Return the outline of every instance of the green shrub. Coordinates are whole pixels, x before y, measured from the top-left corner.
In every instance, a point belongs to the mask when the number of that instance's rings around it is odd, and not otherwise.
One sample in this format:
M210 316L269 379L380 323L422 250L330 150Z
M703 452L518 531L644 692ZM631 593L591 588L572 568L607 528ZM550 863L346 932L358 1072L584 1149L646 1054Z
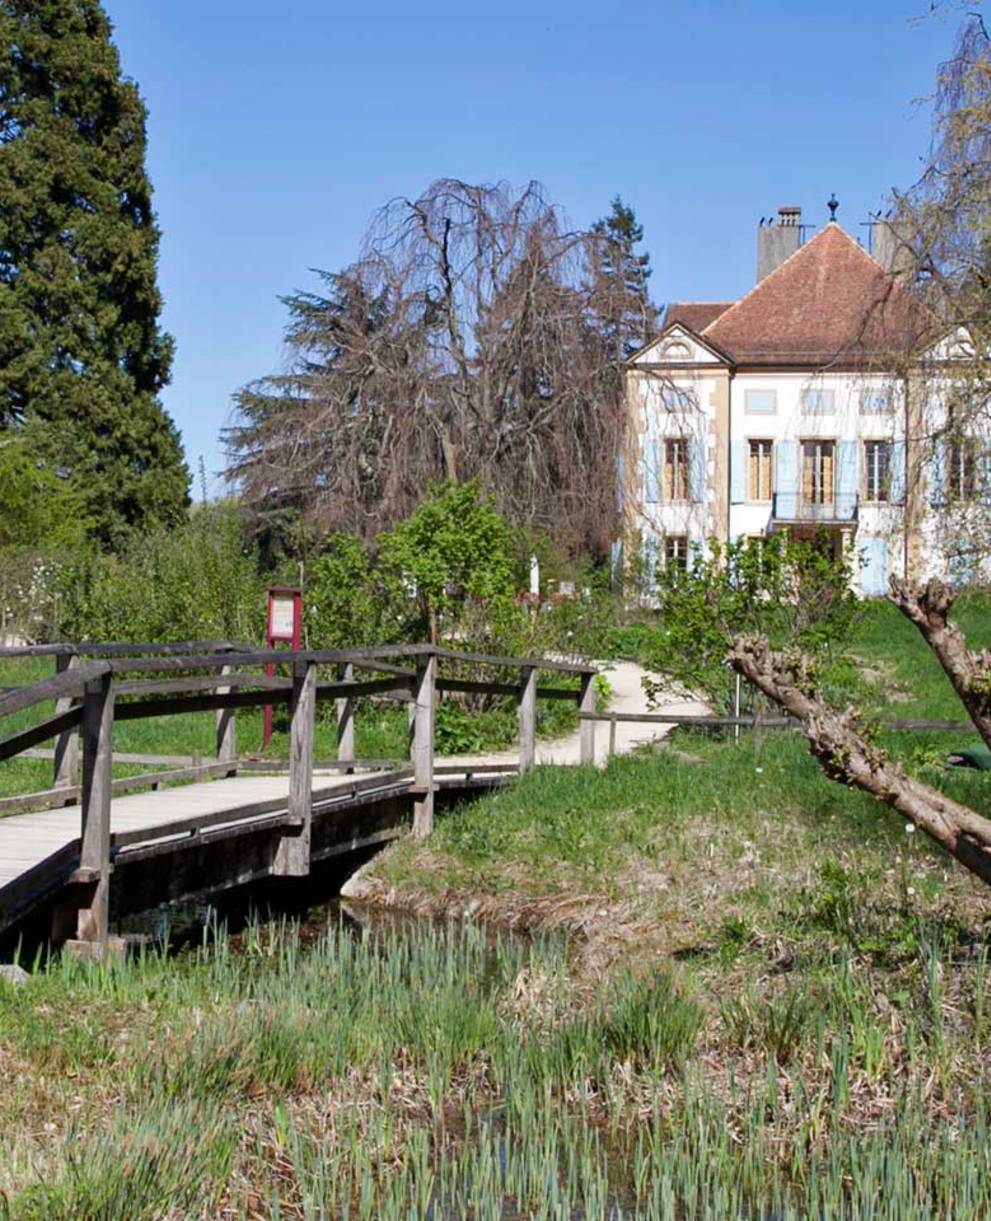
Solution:
M247 542L239 508L230 502L193 507L183 527L160 530L130 541L121 552L112 555L94 550L79 551L54 567L50 576L59 606L52 631L64 639L85 641L262 640L265 623L264 585L253 548Z

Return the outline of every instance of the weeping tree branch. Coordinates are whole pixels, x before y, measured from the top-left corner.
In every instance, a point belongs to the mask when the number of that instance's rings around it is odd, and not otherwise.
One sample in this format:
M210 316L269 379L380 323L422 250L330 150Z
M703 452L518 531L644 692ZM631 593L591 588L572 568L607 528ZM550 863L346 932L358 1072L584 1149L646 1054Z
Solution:
M496 497L499 509L513 521L546 530L566 547L605 554L615 534L617 469L630 438L622 368L623 346L639 304L607 232L573 232L534 182L518 193L505 184L477 186L447 179L433 183L417 200L395 199L375 219L357 262L337 274L322 273L326 293L289 296L288 370L243 388L225 438L230 460L228 475L259 514L293 505L318 529L338 528L368 537L406 517L434 479L477 480Z
M940 845L984 882L991 886L991 821L905 773L862 734L857 709L849 708L841 712L829 707L814 689L806 658L774 651L762 638L739 638L728 655L733 668L799 722L813 754L828 777L840 783L858 788L895 810Z

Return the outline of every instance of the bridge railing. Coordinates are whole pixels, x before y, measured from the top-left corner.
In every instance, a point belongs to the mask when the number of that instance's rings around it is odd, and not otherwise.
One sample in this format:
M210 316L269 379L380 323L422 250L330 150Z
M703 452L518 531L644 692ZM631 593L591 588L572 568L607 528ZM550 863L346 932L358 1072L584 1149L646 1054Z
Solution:
M0 694L0 727L7 717L54 699L56 713L39 723L0 738L0 761L21 755L48 739L55 739L53 790L0 801L0 808L31 802L49 807L78 800L81 807L79 865L71 879L83 893L76 906L77 939L105 942L108 930L110 876L114 852L127 845L111 832L111 801L114 793L165 782L236 774L243 765L237 751L236 710L242 708L283 704L289 711L289 789L273 871L278 876L298 876L309 872L317 704L335 702L338 752L332 764L349 774L369 766L386 769L387 761L361 761L355 754L355 712L361 697L387 698L409 705L410 768L389 773L413 799L413 834L423 837L432 830L437 779L435 739L437 701L445 693L493 694L516 697L519 749L517 765L498 769L526 772L535 762L537 698L565 699L578 703L582 762L594 761L594 667L552 659L491 656L430 645L404 645L288 652L216 641L163 645L51 645L0 649L0 658L54 655L59 669L55 676ZM216 760L165 771L113 779L115 722L206 711L216 713ZM515 681L445 676L438 671L443 663L514 672ZM537 685L540 671L579 676L578 689ZM291 668L291 676L256 673L270 662ZM269 761L251 761L250 770L274 770ZM224 813L232 821L245 811L231 810ZM487 771L484 765L459 770ZM320 676L329 667L332 679Z

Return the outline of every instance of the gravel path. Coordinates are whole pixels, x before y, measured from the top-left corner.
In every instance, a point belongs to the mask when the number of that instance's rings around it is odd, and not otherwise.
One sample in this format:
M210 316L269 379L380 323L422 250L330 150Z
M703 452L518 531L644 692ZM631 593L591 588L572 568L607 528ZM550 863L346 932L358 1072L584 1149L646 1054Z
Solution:
M646 671L634 662L599 663L611 685L612 693L608 711L619 713L663 712L671 714L704 715L709 711L705 705L697 701L686 701L673 698L662 700L655 709L649 707L642 683ZM637 746L665 738L674 726L655 724L616 723L616 754L627 754ZM577 730L566 737L537 742L536 762L550 764L578 764L580 756L579 734ZM472 755L446 756L437 762L476 764L501 761L517 756L515 750ZM607 760L609 740L609 724L596 722L595 757L597 766L604 767Z

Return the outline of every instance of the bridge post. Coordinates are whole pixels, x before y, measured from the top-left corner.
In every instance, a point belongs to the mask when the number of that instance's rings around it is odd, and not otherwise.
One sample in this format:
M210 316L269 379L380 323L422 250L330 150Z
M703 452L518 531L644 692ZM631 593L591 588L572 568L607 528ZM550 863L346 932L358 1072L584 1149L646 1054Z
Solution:
M79 748L79 731L77 727L64 732L56 737L54 745L54 765L53 788L74 788L78 782ZM57 672L61 673L77 667L79 663L79 657L77 653L57 654L56 663ZM55 716L60 715L71 710L74 700L73 696L62 696L55 701ZM72 798L66 798L66 804L72 804Z
M580 724L580 762L584 765L595 764L595 721L581 719ZM582 673L579 694L579 714L591 714L595 712L596 701L595 678L594 672Z
M80 867L73 879L84 887L85 899L77 907L76 936L79 941L107 946L109 931L109 912L112 770L112 749L114 706L112 674L106 674L86 685L83 698L82 741L82 799Z
M351 697L344 697L336 700L337 730L337 757L339 761L353 764L355 760L355 724L354 717L356 701ZM354 667L352 663L343 663L338 668L338 680L342 682L351 682L354 678ZM344 770L349 774L354 772L355 767L351 766Z
M532 769L535 761L537 669L531 666L524 666L521 671L521 682L518 698L519 764L520 775Z
M217 708L216 713L216 754L218 762L230 764L230 769L223 773L226 777L236 775L237 751L235 708ZM226 664L220 670L220 676L230 675L234 669L231 665ZM231 691L230 687L217 686L217 695L226 695Z
M416 673L413 690L414 702L414 715L411 738L411 756L414 772L414 787L413 834L420 839L430 834L433 828L434 804L434 740L437 656L432 653L417 658Z
M317 664L304 658L293 661L293 686L291 703L288 815L294 824L289 834L283 836L277 850L273 870L275 876L306 876L310 869L311 830Z

